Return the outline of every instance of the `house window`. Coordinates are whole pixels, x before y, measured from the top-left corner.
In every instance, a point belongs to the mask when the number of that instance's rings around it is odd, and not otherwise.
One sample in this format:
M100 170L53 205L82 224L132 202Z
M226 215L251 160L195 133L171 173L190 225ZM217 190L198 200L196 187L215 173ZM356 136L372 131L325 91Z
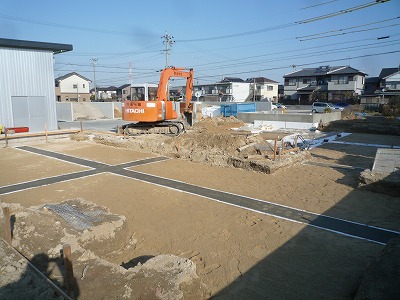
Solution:
M273 91L273 86L269 85L267 85L267 91Z
M83 88L85 88L85 84L83 84Z
M295 86L296 84L296 78L289 78L285 80L285 85L290 86Z
M348 84L349 81L348 76L339 76L338 78L338 82L336 83L341 84Z
M77 89L77 84L73 84L73 88L76 89Z
M303 78L302 81L303 84L310 84L311 83L311 79L309 78Z

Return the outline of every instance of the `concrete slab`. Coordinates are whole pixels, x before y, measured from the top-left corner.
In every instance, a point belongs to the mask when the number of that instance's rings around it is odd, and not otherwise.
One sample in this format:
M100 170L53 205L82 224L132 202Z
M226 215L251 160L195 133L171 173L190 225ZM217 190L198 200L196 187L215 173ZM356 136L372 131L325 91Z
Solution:
M392 149L378 148L377 150L375 159L372 170L373 172L390 173L397 171L395 170L400 170L400 149Z

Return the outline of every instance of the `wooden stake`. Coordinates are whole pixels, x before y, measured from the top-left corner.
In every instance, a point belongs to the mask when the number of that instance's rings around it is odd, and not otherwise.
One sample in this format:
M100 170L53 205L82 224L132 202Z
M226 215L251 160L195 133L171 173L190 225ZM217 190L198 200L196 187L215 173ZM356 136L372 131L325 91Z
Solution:
M48 137L47 128L47 124L45 121L45 131L46 143L48 143Z
M5 128L5 139L6 143L5 147L9 146L8 145L8 128Z
M5 241L10 245L12 245L12 241L11 226L11 220L10 211L8 207L4 207L3 210L3 216L5 235Z
M74 290L74 282L73 267L71 257L71 247L69 244L65 244L64 246L63 244L64 267L65 275L65 284L67 292L70 296L73 296Z

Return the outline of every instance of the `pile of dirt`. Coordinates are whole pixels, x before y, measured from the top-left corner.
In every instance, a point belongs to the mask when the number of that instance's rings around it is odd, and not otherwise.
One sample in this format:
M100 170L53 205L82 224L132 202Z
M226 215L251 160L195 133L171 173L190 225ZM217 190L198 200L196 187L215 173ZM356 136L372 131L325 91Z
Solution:
M386 194L394 196L400 195L400 170L390 173L374 172L368 169L367 169L360 173L360 186L371 191L378 193Z
M57 296L54 290L45 279L34 271L29 265L27 260L23 258L14 251L1 240L0 241L0 299L28 299L26 298L35 299L65 299Z
M103 290L104 286L114 286L107 291L107 298L132 299L182 299L181 283L192 283L195 279L199 282L196 272L196 264L187 258L166 254L155 256L142 263L138 262L120 265L110 262L107 258L117 256L122 252L133 251L140 242L132 236L127 234L125 224L125 216L111 214L107 208L98 206L81 198L68 200L61 203L25 208L17 204L1 203L2 207L8 206L15 219L13 234L13 247L22 253L44 274L58 287L65 290L65 268L62 253L63 245L67 244L71 245L73 268L75 277L72 283L74 287L73 298L86 299L99 299L98 291ZM30 270L25 259L18 256L3 244L0 248L0 272L7 276L0 276L0 299L19 299L23 292L23 298L36 299L64 299L56 297L54 291L46 281ZM126 235L131 236L128 241Z
M116 106L114 106L114 118L120 118L122 117L122 113L120 109Z
M163 135L142 135L125 138L121 136L91 132L83 132L71 137L71 139L78 140L85 140L89 139L99 143L119 147L125 147L134 150L144 150L168 157L179 158L200 163L204 163L215 166L240 168L269 174L280 168L309 159L308 151L294 152L288 153L274 160L274 149L267 136L263 134L254 134L248 131L240 131L231 129L242 127L244 123L234 117L224 118L204 118L184 133L177 137L171 137ZM285 134L281 134L281 139L284 135Z
M107 119L97 106L87 102L76 102L78 103L73 103L73 114L74 120L90 120Z

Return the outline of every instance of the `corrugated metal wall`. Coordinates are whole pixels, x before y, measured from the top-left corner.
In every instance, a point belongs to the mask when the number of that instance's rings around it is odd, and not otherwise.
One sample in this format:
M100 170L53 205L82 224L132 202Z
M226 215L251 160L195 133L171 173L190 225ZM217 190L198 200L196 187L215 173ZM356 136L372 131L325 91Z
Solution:
M53 53L50 51L1 48L0 46L0 124L6 127L14 127L12 104L12 97L44 97L46 108L42 108L47 111L47 120L45 121L48 130L54 130L58 129L57 122L55 98L55 90L53 64ZM25 125L30 127L30 131L35 132L45 131L45 124L37 124L37 122L31 122Z

